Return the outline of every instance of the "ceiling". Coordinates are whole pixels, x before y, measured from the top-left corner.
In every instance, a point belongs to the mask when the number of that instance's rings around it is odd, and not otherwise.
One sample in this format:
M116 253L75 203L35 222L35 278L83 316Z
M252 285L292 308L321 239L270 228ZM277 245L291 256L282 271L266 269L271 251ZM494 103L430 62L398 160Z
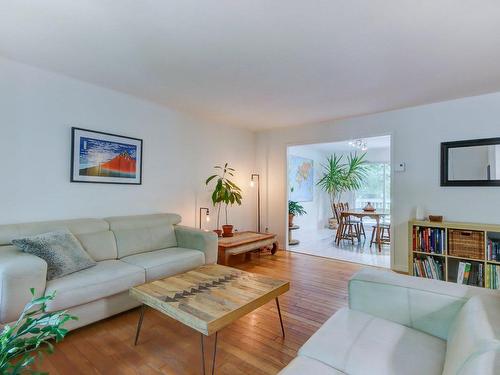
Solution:
M481 94L500 90L500 1L496 0L241 0L80 0L76 1L58 0L0 0L0 55L12 59L153 101L208 121L255 129L305 124Z

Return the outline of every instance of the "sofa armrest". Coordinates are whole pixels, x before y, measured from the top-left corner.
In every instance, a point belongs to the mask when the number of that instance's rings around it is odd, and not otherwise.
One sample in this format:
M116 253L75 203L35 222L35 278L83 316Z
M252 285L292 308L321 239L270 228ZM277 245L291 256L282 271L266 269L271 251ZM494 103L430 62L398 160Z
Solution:
M47 263L40 258L33 255L22 252L14 246L8 246L0 248L0 323L8 323L17 320L24 307L32 298L29 288L35 288L37 296L43 295L46 287Z
M185 226L175 225L174 227L178 246L186 248L199 250L205 253L205 264L217 263L218 245L218 240L217 236L214 232L210 232Z
M392 272L372 269L364 269L353 275L349 282L349 305L351 309L360 311L416 329L446 340L450 325L457 314L468 299L474 295L494 293L492 291L481 288L435 280L403 275Z

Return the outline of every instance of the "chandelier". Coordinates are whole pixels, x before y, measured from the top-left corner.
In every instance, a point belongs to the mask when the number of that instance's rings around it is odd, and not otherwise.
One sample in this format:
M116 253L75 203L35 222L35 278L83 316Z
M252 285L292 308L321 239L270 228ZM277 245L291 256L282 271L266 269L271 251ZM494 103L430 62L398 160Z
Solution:
M367 143L366 141L361 139L356 139L358 140L353 140L349 141L349 145L354 148L359 149L362 151L367 151L368 149Z

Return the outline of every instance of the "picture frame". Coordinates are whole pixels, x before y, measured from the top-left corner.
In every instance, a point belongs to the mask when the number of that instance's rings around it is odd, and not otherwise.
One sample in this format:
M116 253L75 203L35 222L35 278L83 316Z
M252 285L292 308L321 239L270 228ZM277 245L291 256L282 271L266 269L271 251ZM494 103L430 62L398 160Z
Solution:
M109 133L75 127L71 127L71 173L70 182L89 183L121 184L142 185L143 140L141 139Z
M500 186L500 177L498 171L500 167L496 160L500 154L500 137L477 139L444 142L441 143L440 187L470 187L474 186L481 187L496 187ZM468 179L458 178L454 178L452 171L450 169L450 161L454 162L451 164L460 165L453 157L452 151L457 150L474 150L483 150L490 147L494 147L495 161L493 166L488 159L482 171L483 179L472 178ZM465 166L462 168L470 169Z

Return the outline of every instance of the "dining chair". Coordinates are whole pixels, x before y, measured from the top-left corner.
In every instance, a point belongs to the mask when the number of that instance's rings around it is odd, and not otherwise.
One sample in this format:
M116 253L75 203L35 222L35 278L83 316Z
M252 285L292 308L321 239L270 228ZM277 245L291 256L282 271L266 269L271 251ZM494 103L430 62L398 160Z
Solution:
M346 211L348 206L343 203L334 204L334 209L338 218L339 222L339 226L337 230L336 237L336 242L338 246L341 240L350 240L353 245L355 237L360 242L360 228L358 223L353 222L351 217L343 215L341 214Z
M376 224L372 226L372 233L370 243L370 249L374 243L379 244L390 244L391 238L391 227L390 223L384 223L382 222L379 224L380 228L380 237L377 241L376 237L375 239L377 228ZM381 251L380 248L379 246L379 251Z
M358 230L360 237L362 236L366 239L365 229L364 227L363 220L362 218L348 217L350 218L350 222L357 225L358 226ZM344 203L343 204L344 208L347 212L349 209L349 204L350 203L346 202Z

